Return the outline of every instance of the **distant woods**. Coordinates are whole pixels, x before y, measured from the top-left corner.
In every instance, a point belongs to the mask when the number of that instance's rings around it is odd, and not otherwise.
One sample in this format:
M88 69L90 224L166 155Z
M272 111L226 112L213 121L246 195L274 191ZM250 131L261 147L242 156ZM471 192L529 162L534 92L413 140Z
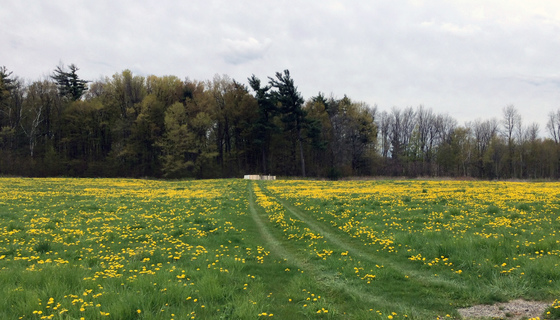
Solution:
M199 81L169 76L138 76L127 70L101 80L92 82L80 79L76 65L57 67L50 77L29 83L24 82L5 67L0 68L0 174L27 176L124 177L204 178L239 177L245 174L270 174L282 176L305 176L335 179L347 176L470 177L489 179L556 179L560 177L560 109L549 114L546 130L549 138L541 138L538 124L525 124L514 106L504 106L502 119L481 119L461 125L448 114L438 114L423 106L399 108L384 111L346 96L338 98L321 94L304 99L287 69L263 80L253 75L246 80L248 85L225 76L216 75L212 80Z

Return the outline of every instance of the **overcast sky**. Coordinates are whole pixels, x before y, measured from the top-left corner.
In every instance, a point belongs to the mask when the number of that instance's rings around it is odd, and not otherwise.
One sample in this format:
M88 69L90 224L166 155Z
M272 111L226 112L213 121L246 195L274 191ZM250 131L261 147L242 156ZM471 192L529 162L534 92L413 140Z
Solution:
M402 1L398 0L354 1L281 1L254 0L228 1L194 0L187 1L107 0L86 1L0 0L0 62L16 75L29 81L38 80L50 74L59 63L75 64L80 68L79 75L88 80L96 80L129 69L138 75L175 75L182 79L209 80L216 74L225 74L245 84L252 73L263 80L287 68L305 99L321 92L341 99L345 94L355 101L362 101L388 111L394 106L401 108L422 105L439 113L447 113L462 123L480 118L502 118L502 109L512 103L520 112L525 123L538 122L544 135L548 112L560 109L560 1L522 0L466 0Z

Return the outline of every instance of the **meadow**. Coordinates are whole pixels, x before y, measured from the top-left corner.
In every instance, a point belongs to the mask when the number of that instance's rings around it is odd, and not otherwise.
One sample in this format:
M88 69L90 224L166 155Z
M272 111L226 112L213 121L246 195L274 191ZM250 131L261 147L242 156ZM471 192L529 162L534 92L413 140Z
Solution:
M0 319L266 319L459 319L458 308L484 303L502 302L518 298L545 301L551 305L540 319L560 319L560 183L396 180L360 181L250 181L237 179L188 181L134 180L126 179L0 178Z

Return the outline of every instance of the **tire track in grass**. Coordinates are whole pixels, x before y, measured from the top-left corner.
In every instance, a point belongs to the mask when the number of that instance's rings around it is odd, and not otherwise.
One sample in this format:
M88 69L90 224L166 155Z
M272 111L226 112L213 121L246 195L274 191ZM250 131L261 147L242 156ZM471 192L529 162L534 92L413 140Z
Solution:
M314 275L316 280L326 287L344 292L351 298L355 300L360 300L377 306L381 305L385 307L400 308L400 304L387 300L385 297L374 295L354 287L330 273L321 271L320 266L316 266L303 259L298 258L297 256L290 253L284 246L280 240L276 238L268 228L265 223L260 217L258 212L253 189L253 182L248 183L249 201L249 208L251 216L255 223L259 232L263 238L268 244L272 252L289 263L294 265L301 269Z
M255 196L253 191L252 182L250 181L248 185L249 191L249 208L252 218L257 226L259 232L262 237L269 245L271 250L278 256L283 259L300 267L298 260L294 258L291 254L286 251L280 241L274 237L268 229L268 228L259 216L257 209L256 210Z
M390 259L382 257L372 252L366 252L343 240L332 232L328 230L323 224L315 219L309 217L300 209L292 205L285 200L278 197L273 194L260 183L259 186L271 197L285 208L289 213L309 226L313 230L320 234L328 241L336 246L340 249L348 251L351 255L374 264L381 264L407 276L413 281L415 281L420 285L427 287L445 287L440 289L452 290L455 291L459 289L466 289L465 285L455 281L451 281L440 278L436 278L430 273L424 272L406 267L401 264L397 264Z

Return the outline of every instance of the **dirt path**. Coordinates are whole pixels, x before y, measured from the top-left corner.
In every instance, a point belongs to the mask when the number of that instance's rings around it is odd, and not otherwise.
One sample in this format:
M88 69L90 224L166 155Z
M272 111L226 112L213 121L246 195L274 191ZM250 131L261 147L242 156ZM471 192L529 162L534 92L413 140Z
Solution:
M550 305L549 303L538 301L528 301L519 299L504 303L500 303L492 305L478 305L467 308L458 309L458 312L466 319L486 319L490 318L495 319L519 320L523 319L541 317L545 311Z

